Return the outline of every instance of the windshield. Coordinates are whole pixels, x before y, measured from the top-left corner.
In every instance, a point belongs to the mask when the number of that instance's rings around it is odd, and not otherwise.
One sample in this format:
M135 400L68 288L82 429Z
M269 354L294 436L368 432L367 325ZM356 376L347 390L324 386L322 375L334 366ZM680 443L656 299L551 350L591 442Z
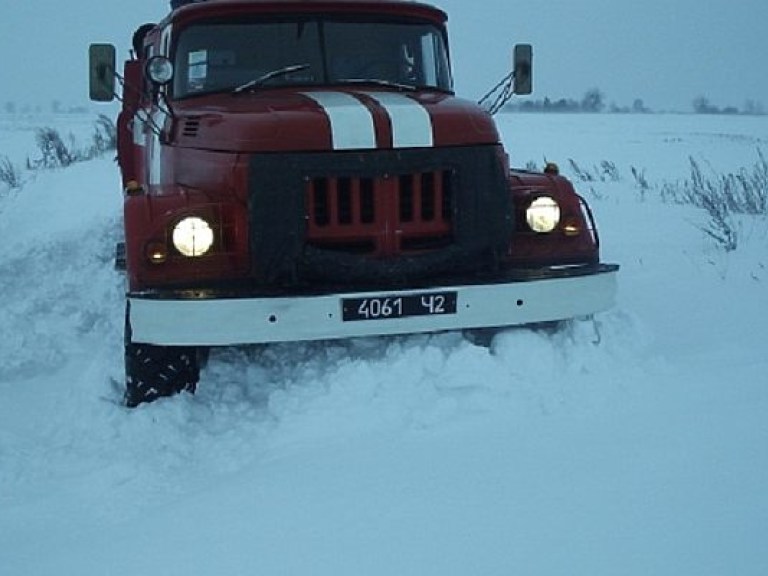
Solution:
M368 82L418 88L433 88L445 91L452 90L446 46L439 27L424 23L312 20L295 22L216 22L195 24L181 31L175 53L174 97L181 98L206 93L267 86L307 85L311 86Z

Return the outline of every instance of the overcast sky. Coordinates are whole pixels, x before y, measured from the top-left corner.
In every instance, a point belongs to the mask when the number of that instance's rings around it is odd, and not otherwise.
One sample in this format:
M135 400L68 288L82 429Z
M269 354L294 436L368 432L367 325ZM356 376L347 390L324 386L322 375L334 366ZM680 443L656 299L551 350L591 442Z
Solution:
M709 0L650 0L627 2L612 0L549 0L540 4L510 0L434 0L448 12L454 68L458 92L476 99L499 79L510 66L512 44L525 41L534 44L534 98L579 98L592 86L604 91L607 101L629 106L636 97L655 109L690 110L694 97L707 96L713 104L742 107L748 99L768 105L768 34L768 3L763 0ZM114 2L93 0L27 0L23 2L0 0L0 107L9 101L48 105L56 99L66 106L87 103L87 45L94 41L115 43L125 56L132 32L141 23L160 20L167 12L168 0L140 0Z

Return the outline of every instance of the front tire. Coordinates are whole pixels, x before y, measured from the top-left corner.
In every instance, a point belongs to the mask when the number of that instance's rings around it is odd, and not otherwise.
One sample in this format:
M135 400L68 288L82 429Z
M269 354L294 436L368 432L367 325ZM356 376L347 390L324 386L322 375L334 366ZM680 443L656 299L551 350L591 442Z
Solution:
M147 402L151 402L161 397L171 396L186 391L194 394L199 378L199 365L197 349L193 347L159 346L138 343L125 343L126 388L125 393L125 404L131 408Z

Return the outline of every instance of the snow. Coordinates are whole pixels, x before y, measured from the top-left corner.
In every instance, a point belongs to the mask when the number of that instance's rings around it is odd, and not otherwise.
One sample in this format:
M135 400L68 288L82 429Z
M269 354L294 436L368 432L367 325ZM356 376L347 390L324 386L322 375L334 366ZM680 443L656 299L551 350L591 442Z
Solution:
M698 228L708 219L699 209L662 202L657 187L643 196L629 172L633 165L655 186L687 178L689 155L716 173L751 165L768 139L768 118L657 115L631 116L501 115L499 123L514 164L555 159L567 174L570 157L587 170L605 160L616 162L621 181L578 183L597 215L605 260L622 264L618 307L591 320L576 320L557 330L511 329L496 336L489 350L473 345L456 333L215 351L197 394L166 399L131 411L120 405L122 369L122 278L112 268L112 250L119 235L120 197L115 162L107 157L65 169L25 173L21 191L0 190L0 556L0 575L258 574L411 575L765 575L768 571L768 358L764 352L768 334L768 223L764 217L742 218L738 250L725 254ZM23 122L0 118L0 153L19 161L34 152L33 120ZM93 118L58 125L87 139Z

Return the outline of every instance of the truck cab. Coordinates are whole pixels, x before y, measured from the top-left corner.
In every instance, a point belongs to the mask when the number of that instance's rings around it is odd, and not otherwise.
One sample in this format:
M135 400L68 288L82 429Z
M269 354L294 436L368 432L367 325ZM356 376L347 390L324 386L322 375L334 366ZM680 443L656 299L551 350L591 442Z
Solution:
M612 306L617 266L600 263L597 231L586 203L554 168L543 173L512 170L493 119L486 109L453 93L445 12L426 4L402 0L212 0L181 5L140 37L135 55L123 64L122 110L118 119L118 158L124 190L126 297L126 401L130 406L197 386L200 351L216 346L457 330L488 329L589 315ZM98 101L114 96L114 48L97 44L91 47L91 95ZM530 47L518 51L514 80L517 93L530 91Z

